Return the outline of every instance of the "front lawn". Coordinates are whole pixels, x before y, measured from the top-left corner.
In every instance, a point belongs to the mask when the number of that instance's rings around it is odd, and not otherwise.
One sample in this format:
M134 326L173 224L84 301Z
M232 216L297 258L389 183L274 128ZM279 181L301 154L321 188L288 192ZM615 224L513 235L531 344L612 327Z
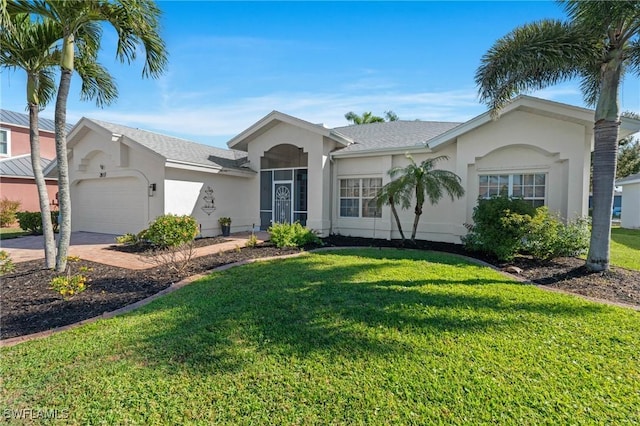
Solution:
M613 227L611 233L611 263L615 265L629 269L640 270L640 230L625 229L617 227Z
M90 325L44 339L2 349L0 410L57 410L71 424L212 424L439 424L631 424L640 422L640 313L602 305L513 282L493 270L469 264L451 255L403 250L360 249L317 253L291 259L252 264L216 273L128 315Z
M27 235L29 235L29 232L25 231L18 227L19 228L0 228L0 240L12 239L15 238Z

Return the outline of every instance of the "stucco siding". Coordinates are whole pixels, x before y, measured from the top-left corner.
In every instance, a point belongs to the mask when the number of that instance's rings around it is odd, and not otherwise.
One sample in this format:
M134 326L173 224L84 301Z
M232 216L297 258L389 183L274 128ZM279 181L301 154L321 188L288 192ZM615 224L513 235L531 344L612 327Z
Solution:
M308 154L308 208L307 227L312 229L324 236L329 234L331 222L330 212L331 176L331 169L329 159L329 153L334 147L334 143L324 140L323 136L289 124L281 122L253 139L248 145L248 157L251 169L260 172L260 160L264 153L277 145L288 144L301 148ZM251 217L251 223L260 224L259 207L260 193L259 178L255 178L255 184L248 189L246 199L246 208Z
M564 218L573 218L587 215L587 198L589 170L589 150L591 135L583 125L526 112L514 111L493 122L489 123L457 138L457 152L458 156L457 173L462 177L467 189L466 206L466 221L470 222L478 195L479 175L488 174L545 173L547 177L546 205Z
M164 186L164 209L166 213L191 215L196 218L201 228L201 236L206 237L222 234L218 222L219 217L232 217L231 231L235 232L251 230L253 226L258 226L259 222L255 220L254 212L246 208L249 201L248 196L254 186L258 186L258 176L247 178L185 170L167 168ZM211 189L215 211L205 206L205 204L211 205L205 199L208 189Z
M164 159L132 144L126 144L120 139L113 139L108 132L92 131L87 133L74 143L70 160L71 199L72 207L72 231L106 232L100 223L103 217L99 211L105 206L125 213L131 217L130 224L118 227L117 222L109 228L111 233L138 232L143 229L156 217L164 213ZM100 203L92 202L91 191L99 191L102 196ZM124 190L110 189L109 186L119 187L124 185L132 185ZM156 192L149 193L149 185L156 183ZM96 184L96 180L103 181Z
M40 211L38 191L33 179L0 177L0 198L6 198L13 201L20 201L19 211ZM55 196L58 191L57 181L47 180L46 182L50 203L55 201Z

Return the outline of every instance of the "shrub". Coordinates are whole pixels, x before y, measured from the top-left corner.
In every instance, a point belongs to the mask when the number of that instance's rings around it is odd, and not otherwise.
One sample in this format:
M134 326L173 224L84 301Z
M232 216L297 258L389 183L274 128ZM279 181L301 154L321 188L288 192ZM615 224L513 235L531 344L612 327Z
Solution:
M256 247L258 243L258 240L255 234L253 232L250 237L247 241L245 245L246 247L251 248Z
M116 237L115 240L117 243L127 245L136 245L145 243L145 234L147 230L143 230L137 234L129 233Z
M193 241L198 234L199 231L197 222L192 216L186 215L181 216L169 214L157 217L149 228L141 233L141 237L147 240L152 244L160 248L177 247Z
M536 210L536 214L532 219L528 226L528 232L523 245L523 250L538 259L543 260L548 260L559 257L580 255L585 252L589 244L589 223L588 219L581 218L567 224L562 223L558 216L550 213L547 207L541 207Z
M72 265L80 260L80 258L75 256L70 256L66 259L68 260L66 275L56 277L51 280L50 285L52 289L62 295L64 299L68 299L73 296L86 290L86 284L89 279L84 273L91 271L91 268L84 266L78 267L78 272L72 274Z
M503 196L486 199L480 199L473 213L474 225L468 226L469 234L462 238L465 247L471 250L488 253L496 256L499 260L506 261L510 260L522 249L523 239L527 232L527 227L536 210L528 203L520 199L516 199Z
M15 267L10 256L6 251L2 250L0 250L0 275L3 275L14 271Z
M313 231L302 226L298 221L292 224L276 223L271 226L268 230L271 236L271 240L278 248L285 247L300 247L311 244L319 244L322 242Z
M9 200L6 196L0 202L0 227L6 227L11 225L15 223L16 219L16 214L21 205L20 201Z
M16 215L20 228L25 231L29 232L34 235L40 235L43 233L42 226L42 217L41 212L17 212ZM54 232L57 232L58 228L58 213L59 212L55 211L50 212L51 216L51 223L52 223Z
M481 200L474 210L474 224L468 227L470 231L468 235L462 238L463 242L468 249L479 251L493 255L502 261L510 261L517 253L525 253L530 254L537 259L545 261L562 256L573 256L581 254L588 248L589 240L589 219L581 218L565 225L558 216L550 213L547 207L534 208L522 200L503 197L496 197L491 199Z

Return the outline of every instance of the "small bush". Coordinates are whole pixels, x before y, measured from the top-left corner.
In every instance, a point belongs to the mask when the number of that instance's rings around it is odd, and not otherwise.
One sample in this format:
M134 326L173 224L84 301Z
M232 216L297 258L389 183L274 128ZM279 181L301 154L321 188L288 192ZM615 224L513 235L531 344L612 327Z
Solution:
M319 244L322 242L313 231L302 226L298 221L292 224L286 224L276 223L271 226L268 230L271 236L271 240L278 248L285 247L300 247L311 244Z
M527 232L527 227L536 210L528 203L520 199L516 199L503 196L486 199L480 199L473 213L474 224L468 227L470 231L462 240L466 248L495 255L499 260L506 261L510 260L522 249L523 239Z
M257 246L258 242L258 240L255 234L253 232L252 234L245 244L245 247L252 248Z
M88 278L85 274L91 270L91 268L84 266L79 267L77 273L72 273L72 265L80 260L80 258L75 256L69 256L66 275L56 277L51 280L50 284L50 288L62 295L64 299L68 299L75 295L84 291L87 287Z
M17 212L16 215L20 228L25 231L29 232L34 235L42 235L43 231L42 226L42 217L41 212ZM57 232L58 228L58 211L50 211L51 217L51 223L52 223L54 232Z
M588 247L589 243L589 223L588 219L578 219L565 225L558 216L550 213L547 207L541 207L537 209L536 214L532 219L528 226L528 232L523 245L523 250L538 259L543 260L548 260L559 257L574 256L584 253Z
M3 275L14 271L15 267L10 256L6 251L2 250L0 250L0 275Z
M6 196L0 202L0 227L8 227L16 222L16 214L21 205L20 201L9 200Z
M192 242L198 234L199 231L197 222L192 216L186 215L181 216L169 214L167 215L159 216L150 226L147 230L143 231L140 236L159 248L176 247Z
M117 243L127 245L136 245L145 243L144 237L147 230L143 230L137 234L127 233L121 236L116 237L115 240Z

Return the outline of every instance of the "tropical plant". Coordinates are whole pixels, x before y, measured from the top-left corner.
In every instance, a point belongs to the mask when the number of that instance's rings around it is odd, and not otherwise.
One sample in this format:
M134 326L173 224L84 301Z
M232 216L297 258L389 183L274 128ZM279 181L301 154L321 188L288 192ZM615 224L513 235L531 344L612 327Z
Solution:
M70 240L71 224L71 205L69 189L69 177L66 134L66 110L72 75L81 66L103 71L101 67L95 67L102 34L101 23L110 24L115 29L118 38L116 56L120 61L129 63L136 59L140 48L144 49L145 63L142 73L143 77L157 77L163 73L167 63L167 57L165 45L159 34L159 20L161 13L155 2L151 0L78 0L74 1L56 0L9 0L12 9L37 15L59 24L62 30L59 38L62 42L60 66L60 78L55 109L55 138L61 220L56 261L56 272L65 271ZM108 104L118 96L109 74L96 74L93 80L83 80L83 99L95 99L99 106Z
M640 172L640 140L633 138L628 138L624 143L620 142L620 147L618 153L617 163L616 178L620 179Z
M270 234L270 241L279 248L286 247L301 247L312 244L315 245L321 244L321 241L317 235L311 230L303 226L298 221L293 223L275 223L269 227L268 231Z
M16 200L10 200L6 197L3 197L0 201L0 227L6 227L11 225L15 223L16 219L16 214L19 208L20 208L21 202Z
M461 180L459 176L449 170L433 169L436 163L443 160L447 160L448 156L443 156L427 159L417 164L411 155L405 155L410 163L404 167L395 167L387 171L392 180L383 187L377 197L377 202L390 205L403 239L405 238L394 206L398 203L403 209L409 207L412 195L415 201L413 226L411 240L415 241L419 220L423 212L423 207L427 197L432 205L437 204L446 192L452 199L464 196L464 189L461 184Z
M523 91L541 89L550 85L577 77L581 79L581 87L586 103L595 107L593 178L593 222L590 246L586 264L590 270L599 271L609 269L611 223L610 219L613 200L617 147L619 137L620 113L618 98L620 84L625 73L640 74L640 1L588 1L566 0L562 2L570 20L566 22L555 20L544 20L518 27L496 42L483 57L476 73L476 81L479 87L480 99L488 104L495 118L513 96Z
M60 51L54 45L61 35L61 28L53 22L48 20L36 22L32 21L27 13L22 13L9 16L2 22L0 34L0 67L12 69L23 69L27 75L26 97L29 113L30 130L29 135L30 141L31 163L38 194L40 210L45 218L50 215L50 207L47 187L42 168L39 137L39 110L50 101L55 92L55 85L53 79L53 72L60 59ZM44 240L45 261L47 268L52 269L55 264L55 248L54 231L50 222L46 220L41 223Z
M345 114L345 118L353 124L357 125L373 123L383 122L386 120L383 118L378 116L374 116L371 112L364 112L361 116L352 111Z

